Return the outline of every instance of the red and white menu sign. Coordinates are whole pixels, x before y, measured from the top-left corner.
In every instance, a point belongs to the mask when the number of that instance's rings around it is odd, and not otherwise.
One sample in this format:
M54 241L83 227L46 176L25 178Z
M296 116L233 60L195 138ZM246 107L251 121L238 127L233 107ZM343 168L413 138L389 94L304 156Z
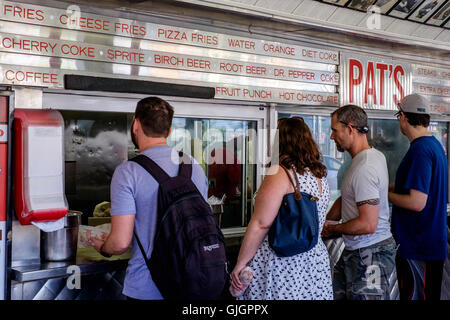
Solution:
M432 113L439 114L450 114L450 69L445 69L428 66L414 64L412 67L413 73L413 91L417 93L422 94L430 101L430 108Z
M337 65L339 61L338 51L299 46L292 44L261 40L197 30L148 23L127 19L109 17L82 12L76 5L70 6L65 10L34 5L24 4L4 0L0 5L0 19L11 21L49 26L53 27L108 34L167 42L233 51L308 61L318 62Z
M397 105L405 95L410 94L412 89L411 76L411 68L408 63L387 59L349 54L341 54L341 63L340 67L341 79L341 105L354 104L369 109L374 109L397 110Z

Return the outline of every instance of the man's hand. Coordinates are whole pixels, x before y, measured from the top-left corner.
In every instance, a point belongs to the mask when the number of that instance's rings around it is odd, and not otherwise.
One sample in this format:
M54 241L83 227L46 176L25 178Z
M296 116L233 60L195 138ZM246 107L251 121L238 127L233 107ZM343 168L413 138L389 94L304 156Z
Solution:
M389 184L388 192L394 192L395 188L395 185L393 184Z
M98 237L93 236L89 236L88 239L88 244L94 248L99 253L101 248L104 243L104 241L97 238Z
M325 221L322 231L321 236L324 237L330 237L337 234L336 228L336 224Z

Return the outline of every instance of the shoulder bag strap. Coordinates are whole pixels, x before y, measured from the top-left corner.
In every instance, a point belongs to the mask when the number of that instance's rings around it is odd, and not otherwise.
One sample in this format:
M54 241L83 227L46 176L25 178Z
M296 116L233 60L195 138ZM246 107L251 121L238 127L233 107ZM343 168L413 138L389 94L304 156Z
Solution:
M296 172L294 167L292 171L294 177L292 177L291 172L287 168L280 164L280 168L281 166L285 171L291 183L294 188L294 197L296 200L300 200L301 199L301 195L298 178ZM294 182L295 180L295 184Z

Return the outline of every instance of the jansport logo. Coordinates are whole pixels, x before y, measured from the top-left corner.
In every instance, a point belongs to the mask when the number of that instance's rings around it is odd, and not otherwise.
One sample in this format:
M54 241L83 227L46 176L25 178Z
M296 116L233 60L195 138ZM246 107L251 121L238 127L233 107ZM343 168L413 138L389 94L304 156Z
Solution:
M219 249L219 244L217 243L218 244L214 244L209 246L204 246L203 249L204 247L204 251L212 251L214 249Z

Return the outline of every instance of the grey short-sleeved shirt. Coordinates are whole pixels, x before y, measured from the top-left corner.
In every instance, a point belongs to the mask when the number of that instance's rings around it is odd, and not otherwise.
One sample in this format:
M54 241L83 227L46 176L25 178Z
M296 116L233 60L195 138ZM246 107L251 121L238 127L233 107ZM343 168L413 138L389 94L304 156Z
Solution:
M157 213L157 203L158 185L154 178L136 162L128 161L116 167L111 184L111 216L135 214L135 229L143 246L147 252L147 257L150 257L153 247L153 240L155 232ZM162 299L161 295L151 278L150 274L135 238L133 236L132 247L132 255L127 267L124 285L123 294L136 299ZM168 145L151 147L141 152L156 162L170 177L178 175L179 163L178 153ZM192 173L192 180L204 198L207 199L208 181L200 165L194 161Z
M390 228L390 217L388 201L388 194L389 180L387 166L385 156L379 151L373 148L362 151L353 158L350 166L347 170L343 179L341 192L342 198L342 206L341 211L343 223L359 217L359 212L356 203L366 200L380 198L379 216L377 229L374 234L360 235L355 236L351 235L342 235L347 249L353 250L368 246L387 239L392 236Z

